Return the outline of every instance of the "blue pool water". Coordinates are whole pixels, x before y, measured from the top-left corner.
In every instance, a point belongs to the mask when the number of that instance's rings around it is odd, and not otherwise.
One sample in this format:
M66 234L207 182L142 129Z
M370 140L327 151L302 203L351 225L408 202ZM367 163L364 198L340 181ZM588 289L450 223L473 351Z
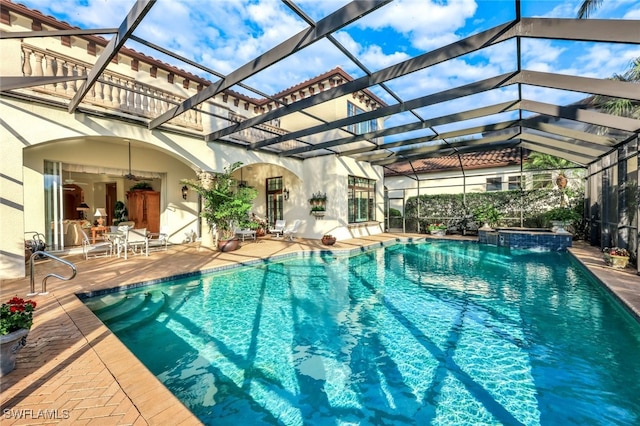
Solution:
M114 293L85 301L125 344L204 424L217 425L482 425L640 425L640 324L606 293L568 253L519 251L461 242L432 242L392 246L351 257L319 256L293 259L151 286L122 293Z

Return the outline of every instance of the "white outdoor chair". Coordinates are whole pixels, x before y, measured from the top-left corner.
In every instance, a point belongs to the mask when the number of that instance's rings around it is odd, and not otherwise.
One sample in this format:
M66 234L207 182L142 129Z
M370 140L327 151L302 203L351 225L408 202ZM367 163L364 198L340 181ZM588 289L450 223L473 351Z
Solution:
M291 226L284 229L283 234L284 238L288 240L289 241L293 241L296 237L299 230L299 228L301 224L301 220L295 220Z
M274 227L270 228L269 231L272 235L273 233L275 237L281 237L283 234L286 223L286 221L284 220L276 220Z
M139 229L128 229L124 237L118 245L118 257L120 256L120 252L124 250L124 257L126 261L128 258L128 252L130 249L134 255L139 251L141 255L143 252L148 257L149 250L149 246L146 228L141 228Z
M111 242L107 241L100 241L95 243L91 243L91 241L86 233L84 229L80 228L82 235L82 243L83 253L86 259L88 259L90 254L94 254L97 258L98 253L102 253L104 257L111 256L113 252L113 246Z
M148 245L150 250L155 248L162 249L166 251L168 247L168 241L169 237L167 231L165 227L161 227L159 233L148 233Z

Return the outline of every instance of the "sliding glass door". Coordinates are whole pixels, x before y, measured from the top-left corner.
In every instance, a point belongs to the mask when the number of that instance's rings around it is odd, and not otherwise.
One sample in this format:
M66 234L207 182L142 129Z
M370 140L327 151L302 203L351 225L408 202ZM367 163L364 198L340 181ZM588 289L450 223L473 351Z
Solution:
M64 200L62 180L62 162L55 162L45 161L44 166L45 222L45 238L48 251L58 251L64 249L64 226L63 222L64 212L64 207L63 200Z

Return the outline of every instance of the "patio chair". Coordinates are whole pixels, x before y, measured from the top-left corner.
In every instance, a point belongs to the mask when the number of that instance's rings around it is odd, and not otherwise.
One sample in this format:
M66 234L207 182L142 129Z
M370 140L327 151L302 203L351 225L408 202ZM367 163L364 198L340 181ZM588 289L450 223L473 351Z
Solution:
M269 231L272 234L277 238L282 236L286 224L286 220L276 220L274 227L270 228Z
M301 222L301 220L294 220L293 225L284 229L283 234L284 238L288 240L288 241L292 241L296 238Z
M165 227L161 227L159 233L150 233L147 235L148 239L148 245L150 250L154 248L162 249L166 251L168 247L168 241L169 237L167 231Z
M113 246L112 242L108 241L103 241L92 243L88 236L84 230L80 228L82 235L82 243L83 253L87 261L90 253L96 255L93 257L97 257L97 253L103 253L105 257L113 255Z
M141 228L139 229L128 229L124 237L118 245L118 257L123 249L124 253L124 257L126 261L128 258L128 252L130 249L134 255L139 251L141 255L143 252L148 257L149 249L149 240L147 236L147 228Z

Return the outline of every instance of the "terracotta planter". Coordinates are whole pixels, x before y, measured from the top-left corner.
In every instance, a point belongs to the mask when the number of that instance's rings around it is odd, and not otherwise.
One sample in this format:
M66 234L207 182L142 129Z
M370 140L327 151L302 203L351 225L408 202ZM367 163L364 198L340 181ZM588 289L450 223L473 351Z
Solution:
M610 266L617 269L623 269L627 267L629 259L629 257L625 256L621 256L613 255L605 253L603 256L606 263Z
M558 188L562 190L563 189L567 186L567 178L563 175L558 175L556 179L556 184L558 187Z
M29 329L21 329L0 337L0 378L10 372L15 368L16 356L19 350L26 345L26 337L29 332Z
M334 245L336 241L336 238L334 237L329 237L323 236L321 242L322 240L322 244L332 246L330 245Z
M240 244L238 239L237 238L233 238L233 239L224 240L219 238L218 243L218 249L223 252L226 252L233 251L238 249Z

